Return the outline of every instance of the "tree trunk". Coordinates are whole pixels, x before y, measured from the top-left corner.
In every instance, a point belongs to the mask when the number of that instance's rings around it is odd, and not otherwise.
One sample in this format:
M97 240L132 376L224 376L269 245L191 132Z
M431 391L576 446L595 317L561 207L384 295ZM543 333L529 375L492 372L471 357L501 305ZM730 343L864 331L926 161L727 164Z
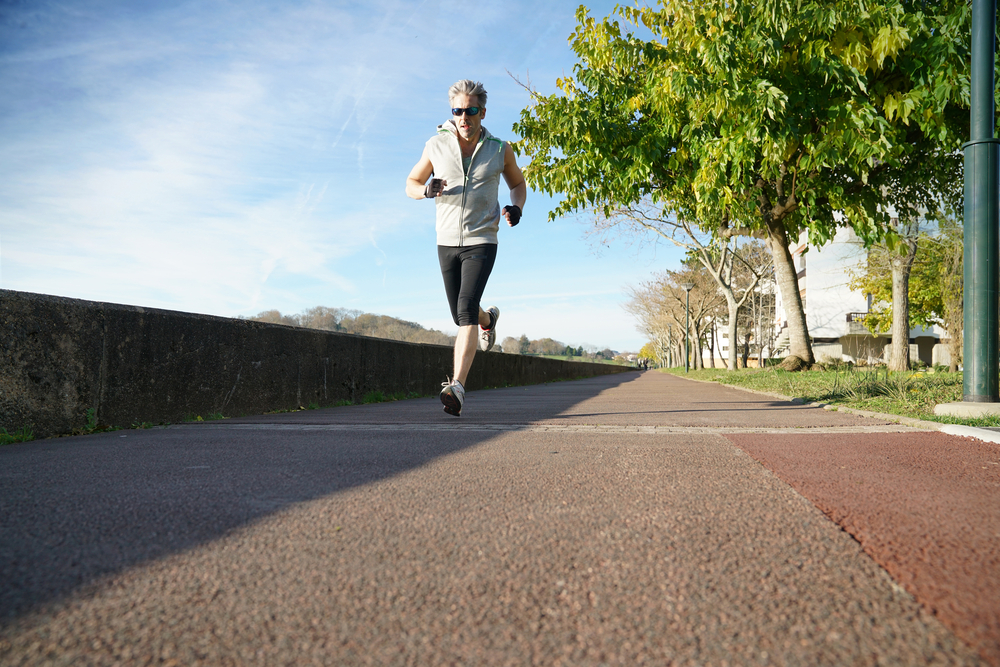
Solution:
M736 346L737 334L737 325L739 312L739 308L736 300L731 294L727 294L728 317L729 319L727 328L728 342L727 364L728 370L733 371L737 369L737 350Z
M703 351L701 338L702 334L697 322L692 324L691 342L692 352L691 350L692 358L691 367L697 370L704 368L704 362L702 352Z
M963 348L963 299L960 298L955 301L946 304L946 312L951 311L946 327L948 330L949 338L947 346L949 354L949 372L954 373L958 371L958 367L962 360Z
M715 367L715 335L716 327L713 319L713 321L707 331L708 347L710 366L713 370Z
M784 226L779 222L767 222L768 242L774 262L776 281L781 294L788 319L789 341L789 356L797 356L808 365L814 364L815 360L811 346L793 259L788 248L788 239Z
M949 372L956 373L962 361L963 347L964 307L964 284L962 243L956 247L952 247L949 261L944 262L944 275L942 279L944 310L944 326L949 335L947 347L949 354Z
M907 371L910 367L909 342L910 325L908 291L910 272L916 253L917 245L915 240L906 240L907 252L905 256L895 257L892 262L892 299L893 309L891 354L888 365L890 371Z
M764 368L764 363L763 358L765 338L764 333L764 328L762 314L762 308L757 307L757 303L755 301L755 311L756 333L758 336L758 355L757 353L758 368Z

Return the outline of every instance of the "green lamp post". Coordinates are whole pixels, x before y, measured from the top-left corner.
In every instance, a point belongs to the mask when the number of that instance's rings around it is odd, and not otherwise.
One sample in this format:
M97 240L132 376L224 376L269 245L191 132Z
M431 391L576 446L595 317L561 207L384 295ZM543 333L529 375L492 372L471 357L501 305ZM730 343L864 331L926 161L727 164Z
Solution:
M1000 140L994 138L995 122L995 102L994 89L995 65L996 0L972 0L971 113L970 141L965 144L964 265L965 304L964 315L964 402L991 403L1000 401L1000 365L998 337L998 260L1000 252Z

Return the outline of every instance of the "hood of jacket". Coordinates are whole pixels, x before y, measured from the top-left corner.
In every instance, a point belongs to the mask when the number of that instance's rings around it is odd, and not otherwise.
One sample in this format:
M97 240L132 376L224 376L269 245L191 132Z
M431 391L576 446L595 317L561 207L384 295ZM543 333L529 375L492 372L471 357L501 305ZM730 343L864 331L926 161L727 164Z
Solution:
M453 119L450 119L437 126L437 133L449 133L458 136L458 129ZM485 126L481 126L482 134L482 139L491 138L495 138Z

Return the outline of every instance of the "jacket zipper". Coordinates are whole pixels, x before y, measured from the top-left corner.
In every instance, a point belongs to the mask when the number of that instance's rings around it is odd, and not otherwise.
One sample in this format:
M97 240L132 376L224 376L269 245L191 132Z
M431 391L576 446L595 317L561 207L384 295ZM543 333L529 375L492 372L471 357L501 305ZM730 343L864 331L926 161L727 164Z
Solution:
M459 247L464 247L465 208L469 179L472 172L474 159L478 151L485 141L485 137L481 132L480 139L475 148L471 157L468 172L466 172L462 163L461 144L459 144L459 164L462 168L464 181L463 186L462 203L460 221L460 232ZM456 142L458 141L456 135Z

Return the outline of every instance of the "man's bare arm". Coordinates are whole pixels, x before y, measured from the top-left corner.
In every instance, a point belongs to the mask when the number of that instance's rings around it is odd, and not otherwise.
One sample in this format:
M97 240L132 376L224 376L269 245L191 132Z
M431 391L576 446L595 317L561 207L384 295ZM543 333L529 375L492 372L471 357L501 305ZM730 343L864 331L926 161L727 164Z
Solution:
M421 199L428 198L427 186L427 182L433 172L433 166L427 155L426 147L421 157L411 171L406 182L406 195L414 199ZM443 187L447 186L447 181L442 179L436 179L441 181L441 187L434 196L440 196Z
M526 198L526 183L523 175L517 164L513 150L509 144L506 144L505 149L503 176L506 183L510 190L510 196L512 205L517 206L519 210L523 209ZM515 226L519 220L519 215L517 220L512 220L509 212L504 210L503 214L509 226Z

